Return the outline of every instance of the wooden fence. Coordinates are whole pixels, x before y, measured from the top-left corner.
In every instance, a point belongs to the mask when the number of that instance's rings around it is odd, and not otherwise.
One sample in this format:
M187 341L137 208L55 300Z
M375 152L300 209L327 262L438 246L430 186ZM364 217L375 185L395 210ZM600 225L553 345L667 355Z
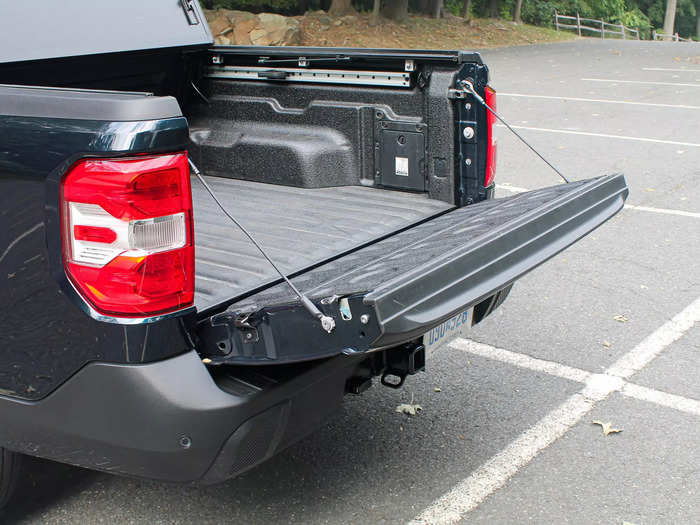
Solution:
M578 13L574 16L559 15L556 9L554 13L556 30L563 29L568 29L576 31L580 37L583 31L587 31L599 33L601 38L605 38L608 35L618 35L623 39L629 38L640 40L640 34L638 28L628 28L621 23L617 24L608 23L603 20L581 18Z
M690 42L694 40L680 37L678 33L671 35L665 34L662 32L652 31L652 39L656 41L657 40L663 40L680 42Z

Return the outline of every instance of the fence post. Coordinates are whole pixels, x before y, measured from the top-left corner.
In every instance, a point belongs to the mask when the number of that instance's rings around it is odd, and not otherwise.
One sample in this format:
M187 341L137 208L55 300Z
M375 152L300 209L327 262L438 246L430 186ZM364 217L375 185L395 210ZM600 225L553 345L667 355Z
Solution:
M555 18L555 25L556 31L559 31L558 20L558 14L556 9L554 10Z
M602 19L601 22L601 38L604 39L605 27L604 28L605 24L604 19Z
M638 26L636 29L636 36L637 40L640 40L640 31Z
M621 23L620 22L620 27L622 35L622 39L624 40L626 39L625 30L625 26Z
M678 42L679 40L679 34L676 32L674 36L675 37L675 41Z
M581 36L581 30L580 17L578 11L577 14L577 24L578 36Z

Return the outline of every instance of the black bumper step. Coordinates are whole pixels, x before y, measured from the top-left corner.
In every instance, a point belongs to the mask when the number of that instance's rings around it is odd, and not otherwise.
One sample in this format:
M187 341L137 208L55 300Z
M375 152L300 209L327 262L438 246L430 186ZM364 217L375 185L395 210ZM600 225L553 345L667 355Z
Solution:
M276 285L232 305L228 309L205 320L200 325L201 351L217 363L244 364L285 363L316 359L344 353L356 353L399 344L418 337L457 313L477 304L583 237L622 209L629 190L623 175L612 175L531 191L507 198L487 201L452 211L297 276L292 281L325 312L336 319L336 328L330 335L323 331L317 320L308 315L285 285Z

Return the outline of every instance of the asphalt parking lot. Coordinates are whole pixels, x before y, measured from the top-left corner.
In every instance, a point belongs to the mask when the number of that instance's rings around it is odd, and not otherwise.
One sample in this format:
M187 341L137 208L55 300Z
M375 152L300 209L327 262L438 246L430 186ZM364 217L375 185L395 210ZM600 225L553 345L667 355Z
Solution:
M342 412L315 434L260 467L222 485L201 488L125 479L37 460L28 460L29 475L22 484L7 523L409 523L521 523L700 523L700 382L700 108L700 44L588 40L483 52L491 69L500 113L570 178L579 179L614 172L624 172L631 189L628 207L600 229L521 280L503 306L464 339L440 350L429 363L427 372L410 378L400 392L376 386L360 397L348 397ZM499 127L498 196L559 183L556 175L504 129ZM425 409L415 417L395 413L395 407L412 399ZM605 436L594 420L610 423L623 431Z

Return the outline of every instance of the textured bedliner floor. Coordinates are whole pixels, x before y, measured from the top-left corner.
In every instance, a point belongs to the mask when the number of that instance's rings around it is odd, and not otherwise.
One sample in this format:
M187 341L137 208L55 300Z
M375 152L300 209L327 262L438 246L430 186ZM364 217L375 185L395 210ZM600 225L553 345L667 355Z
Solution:
M294 272L426 218L451 207L448 203L428 199L423 195L355 186L312 189L296 188L217 177L207 177L208 182L228 209L252 234L285 273ZM276 278L275 272L255 247L232 222L225 217L198 181L192 179L196 248L196 289L195 304L200 310L242 294Z

